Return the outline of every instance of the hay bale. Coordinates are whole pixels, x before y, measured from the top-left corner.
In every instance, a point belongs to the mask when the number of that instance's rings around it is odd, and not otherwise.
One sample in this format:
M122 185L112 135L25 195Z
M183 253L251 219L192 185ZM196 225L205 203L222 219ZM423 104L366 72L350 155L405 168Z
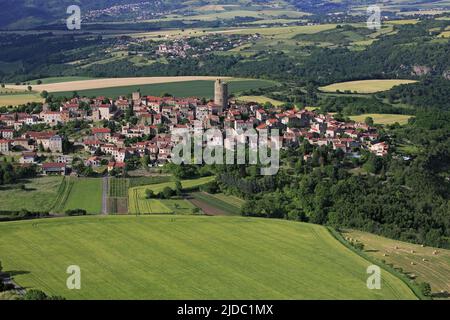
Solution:
M415 265L415 263L413 262L411 262L411 265Z
M414 254L416 252L413 250L411 250L411 253Z
M384 252L383 257L386 257L388 255L385 253Z
M433 251L433 255L437 255L439 253L436 251L437 250Z
M425 262L428 260L424 258L423 257L422 261Z

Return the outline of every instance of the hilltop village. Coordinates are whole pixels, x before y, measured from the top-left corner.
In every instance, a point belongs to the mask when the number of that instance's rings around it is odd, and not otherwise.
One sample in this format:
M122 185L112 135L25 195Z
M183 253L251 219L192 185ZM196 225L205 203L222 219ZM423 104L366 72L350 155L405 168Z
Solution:
M183 129L193 133L201 133L208 129L219 129L224 133L229 128L238 135L238 131L250 129L279 129L281 134L280 141L283 148L297 147L304 141L317 146L329 146L350 156L358 156L361 148L379 156L387 156L390 146L385 142L380 142L377 129L364 123L338 121L331 115L325 115L309 110L283 110L275 108L268 109L256 103L242 103L228 98L228 85L220 80L216 80L214 100L208 101L197 98L186 98L143 96L138 92L133 93L130 100L123 97L113 100L104 97L90 98L74 98L62 103L57 111L51 111L46 103L40 113L21 113L11 112L0 115L0 153L5 156L15 156L22 166L37 165L42 174L78 174L73 164L76 160L89 168L107 167L109 172L119 173L137 159L142 159L146 166L157 166L170 162L174 140L172 136L174 130ZM83 127L67 137L64 129L75 122L82 123ZM303 160L308 161L313 156L306 154Z

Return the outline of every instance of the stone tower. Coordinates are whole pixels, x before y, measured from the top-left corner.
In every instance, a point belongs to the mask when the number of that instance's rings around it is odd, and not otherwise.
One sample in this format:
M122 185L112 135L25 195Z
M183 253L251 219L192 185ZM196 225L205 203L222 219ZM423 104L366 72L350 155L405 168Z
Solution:
M219 111L220 113L224 111L228 106L228 84L224 82L220 79L218 79L215 83L215 94L214 103L219 106Z

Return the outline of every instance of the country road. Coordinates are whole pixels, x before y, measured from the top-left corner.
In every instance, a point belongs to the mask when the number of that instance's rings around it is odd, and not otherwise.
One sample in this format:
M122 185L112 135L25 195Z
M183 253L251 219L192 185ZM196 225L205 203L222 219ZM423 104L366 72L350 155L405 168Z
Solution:
M102 213L103 215L107 215L108 213L108 199L109 183L109 178L107 177L103 177L103 183L102 202Z

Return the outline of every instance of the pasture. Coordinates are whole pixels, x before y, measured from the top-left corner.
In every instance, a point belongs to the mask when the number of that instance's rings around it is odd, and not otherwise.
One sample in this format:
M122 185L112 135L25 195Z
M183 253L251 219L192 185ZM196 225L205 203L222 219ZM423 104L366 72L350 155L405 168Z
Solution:
M80 209L86 210L88 214L100 214L102 209L102 192L103 188L101 179L87 178L68 178L66 177L63 185L59 191L58 199L52 211L58 214L64 214L67 210Z
M333 84L319 88L322 92L347 92L365 94L375 93L389 90L398 85L414 83L418 81L410 80L369 80L353 81L338 83Z
M239 102L240 101L247 102L254 102L260 104L264 104L268 102L275 106L276 107L280 106L284 104L284 102L273 99L263 96L242 96L238 97Z
M59 194L60 186L64 178L60 177L43 177L41 178L37 178L24 181L23 184L25 187L24 189L20 188L20 184L9 186L0 186L0 211L19 211L23 209L36 212L37 211L46 212L51 210Z
M31 86L32 85L37 85L37 82L40 80L42 84L51 84L68 82L79 81L91 80L95 79L91 77L73 76L67 76L65 77L52 77L37 79L30 81Z
M402 125L407 124L409 119L413 116L410 115L392 114L365 114L361 115L355 116L350 116L350 119L357 122L364 122L367 117L372 117L374 121L375 124L385 125L389 125L393 124L397 122Z
M165 189L163 188L169 187L173 189L175 188L175 182L167 182L163 183L130 188L128 192L129 201L129 214L171 214L175 211L162 200L158 199L146 199L146 189L152 190L156 195ZM195 188L214 180L214 177L206 177L192 180L185 180L181 181L183 189ZM183 206L187 206L187 204L182 204ZM178 200L182 202L186 200Z
M348 231L344 235L361 242L365 245L365 250L367 254L379 260L385 260L386 263L391 264L396 268L400 268L412 276L415 276L418 283L423 282L430 283L433 293L439 293L442 291L450 292L450 252L449 250L426 247L414 244L393 240L368 233L357 231ZM433 254L436 250L437 254Z
M342 245L322 226L287 221L238 217L124 216L94 217L81 217L0 223L0 251L4 272L16 271L14 280L23 287L40 289L49 294L60 295L70 299L313 299L415 299L413 292L399 279L387 272L382 272L382 290L369 290L366 285L367 277L366 268L372 264ZM81 290L68 290L66 285L67 277L66 269L71 265L78 265L81 269Z
M113 98L120 96L126 96L140 89L141 95L149 95L160 96L167 93L179 97L199 97L212 98L214 95L214 81L210 80L196 80L194 81L176 82L156 84L138 85L118 87L114 87L99 89L86 90L76 91L81 96L85 96L89 97L96 96L105 96ZM276 83L266 80L252 80L243 80L229 81L229 92L235 94L248 90L272 86ZM57 96L70 97L73 95L73 91L67 91L65 92L57 92L53 94Z

